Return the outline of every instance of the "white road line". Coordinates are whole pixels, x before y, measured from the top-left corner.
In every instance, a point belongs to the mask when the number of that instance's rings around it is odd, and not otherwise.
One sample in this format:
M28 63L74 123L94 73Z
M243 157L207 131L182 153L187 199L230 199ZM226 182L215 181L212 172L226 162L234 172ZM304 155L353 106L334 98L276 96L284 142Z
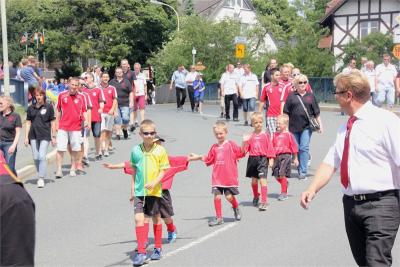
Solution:
M230 229L238 225L238 222L234 222L228 224L217 230L196 240L185 245L175 250L169 252L163 255L160 261L151 261L148 263L154 264L159 262L165 259L175 255L181 252L189 249L206 241Z

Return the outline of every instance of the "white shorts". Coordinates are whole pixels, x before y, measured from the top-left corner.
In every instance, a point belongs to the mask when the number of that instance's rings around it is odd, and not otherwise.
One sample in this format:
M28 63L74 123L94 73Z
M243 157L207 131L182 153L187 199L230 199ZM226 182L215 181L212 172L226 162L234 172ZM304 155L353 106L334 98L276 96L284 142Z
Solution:
M81 139L82 139L81 135L81 131L67 131L59 129L57 133L57 139L56 137L57 145L57 151L63 152L67 151L67 147L68 143L70 144L72 152L73 151L81 151Z
M113 116L106 113L102 113L101 116L101 131L110 131L110 133L113 129L114 122L114 118Z

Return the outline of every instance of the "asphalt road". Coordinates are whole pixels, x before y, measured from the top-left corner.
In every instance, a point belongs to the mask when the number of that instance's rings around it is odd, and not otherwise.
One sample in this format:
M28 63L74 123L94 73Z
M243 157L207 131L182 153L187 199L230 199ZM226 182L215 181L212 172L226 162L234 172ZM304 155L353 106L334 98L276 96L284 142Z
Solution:
M249 179L244 177L247 159L242 159L239 164L240 184L240 194L238 198L243 215L242 221L234 223L232 210L226 201L222 201L225 224L214 228L208 227L207 220L214 215L213 200L211 192L211 168L206 167L202 162L191 162L188 170L176 176L171 190L175 212L174 218L178 231L178 238L175 243L163 245L164 258L160 261L150 263L163 266L355 266L345 234L342 209L339 177L335 176L330 183L320 193L307 211L303 210L299 205L299 197L310 181L300 181L295 178L290 179L289 192L290 198L283 202L278 202L279 184L273 179L269 179L268 195L270 203L269 209L265 212L260 212L251 205L252 196ZM32 177L25 179L27 188L36 203L37 236L36 251L36 266L127 266L132 265L133 250L136 246L133 218L133 208L129 201L130 177L117 170L112 171L103 168L100 162L92 162L87 174L71 178L66 176L58 180L54 179L54 166L50 166L46 187L42 189L36 188L36 178ZM147 117L154 120L157 125L157 130L166 140L165 147L170 155L186 155L191 152L206 153L215 140L212 131L212 125L217 119L218 107L211 105L205 107L205 117L185 111L177 112L174 105L160 105L147 108ZM326 133L313 135L311 149L313 155L310 173L313 173L334 140L336 129L346 118L335 112L323 112L322 116ZM128 140L114 141L116 151L104 161L115 163L128 160L131 148L140 141L139 134L133 134ZM229 122L229 138L240 143L242 133L251 131L250 127L242 126L242 122ZM393 252L394 261L392 266L400 266L400 243L397 239ZM67 164L64 173L69 173ZM165 226L162 235L166 237Z

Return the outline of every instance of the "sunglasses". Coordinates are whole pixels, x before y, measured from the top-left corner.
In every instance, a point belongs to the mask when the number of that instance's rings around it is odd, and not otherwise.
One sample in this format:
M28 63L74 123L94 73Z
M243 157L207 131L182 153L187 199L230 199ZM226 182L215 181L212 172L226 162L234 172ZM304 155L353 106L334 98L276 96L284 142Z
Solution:
M156 135L156 132L154 131L150 132L140 132L145 136L152 136Z
M299 82L297 83L299 84L307 84L307 81L301 81Z
M295 73L291 75L294 77L300 75L300 74Z

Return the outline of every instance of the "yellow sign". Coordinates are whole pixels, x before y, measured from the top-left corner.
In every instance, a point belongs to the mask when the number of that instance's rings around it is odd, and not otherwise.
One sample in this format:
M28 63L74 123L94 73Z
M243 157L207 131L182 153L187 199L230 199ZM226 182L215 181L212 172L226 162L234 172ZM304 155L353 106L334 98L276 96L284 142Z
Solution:
M245 44L242 44L238 43L237 45L236 43L235 56L235 57L239 59L244 58L245 52Z
M396 44L393 48L392 52L394 56L395 57L400 60L400 44Z

